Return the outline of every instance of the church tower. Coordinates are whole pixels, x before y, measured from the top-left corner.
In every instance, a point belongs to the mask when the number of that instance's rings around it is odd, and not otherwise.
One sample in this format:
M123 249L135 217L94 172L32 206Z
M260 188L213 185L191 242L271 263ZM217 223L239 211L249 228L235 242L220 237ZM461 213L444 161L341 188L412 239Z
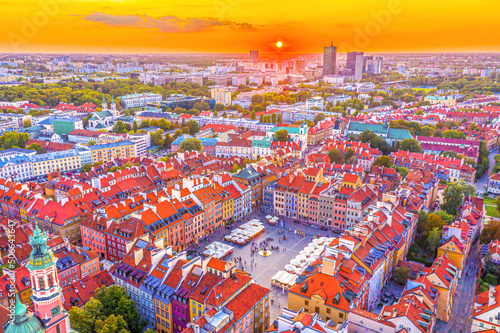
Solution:
M114 96L112 96L111 109L111 114L116 117L117 115L118 117L116 106L116 104L114 100Z
M27 267L30 273L33 293L31 297L34 304L35 315L42 323L45 333L70 333L70 324L69 315L64 309L62 305L61 293L62 289L59 284L56 267L57 258L55 258L53 252L47 245L48 237L41 231L37 225L30 239L32 250Z
M108 109L107 103L105 99L104 94L103 94L102 108L102 112L103 111Z

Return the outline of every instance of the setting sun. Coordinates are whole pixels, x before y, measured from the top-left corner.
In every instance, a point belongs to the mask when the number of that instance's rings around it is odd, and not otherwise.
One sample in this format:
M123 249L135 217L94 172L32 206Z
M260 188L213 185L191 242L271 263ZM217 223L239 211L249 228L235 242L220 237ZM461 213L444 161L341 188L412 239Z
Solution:
M283 44L281 41L278 41L276 44L277 47L280 48L284 45Z

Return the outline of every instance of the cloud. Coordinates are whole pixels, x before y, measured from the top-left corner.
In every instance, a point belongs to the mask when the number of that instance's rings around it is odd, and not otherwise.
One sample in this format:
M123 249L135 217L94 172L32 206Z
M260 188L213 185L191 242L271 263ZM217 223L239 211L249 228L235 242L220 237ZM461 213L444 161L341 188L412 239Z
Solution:
M203 18L188 18L182 19L175 16L168 16L154 17L147 15L114 15L97 11L84 17L84 19L92 22L99 23L114 27L123 27L150 28L169 33L177 33L198 32L205 31L221 27L235 30L248 31L253 31L257 30L255 26L245 22L240 23L226 20L220 20L216 18L205 17Z

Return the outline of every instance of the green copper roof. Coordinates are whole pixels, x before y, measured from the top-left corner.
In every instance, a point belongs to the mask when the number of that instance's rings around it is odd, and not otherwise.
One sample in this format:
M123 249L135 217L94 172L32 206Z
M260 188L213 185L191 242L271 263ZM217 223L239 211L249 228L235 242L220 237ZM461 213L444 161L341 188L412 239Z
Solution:
M253 147L257 147L270 148L271 146L272 141L270 137L265 137L261 140L253 140L251 144Z
M22 303L19 299L18 294L16 294L16 302L14 310L14 315L18 316L22 316L22 315L26 314L26 312L27 306Z
M44 269L55 265L56 260L52 251L47 245L48 237L40 229L37 225L31 237L29 242L32 247L32 250L27 267L28 270L35 270Z
M413 139L412 135L411 134L408 130L404 129L398 129L390 128L387 136L389 139L393 139L396 140L401 141L404 139Z
M26 309L27 309L26 305L22 304L19 299L16 293L16 304L14 310L14 317L12 322L8 326L5 331L5 333L39 333L43 331L41 323L39 319L31 315L28 315Z
M376 134L384 134L384 136L387 132L387 127L386 127L382 124L370 124L358 122L350 122L349 125L349 130L352 131L357 131L362 132L366 130L370 131Z

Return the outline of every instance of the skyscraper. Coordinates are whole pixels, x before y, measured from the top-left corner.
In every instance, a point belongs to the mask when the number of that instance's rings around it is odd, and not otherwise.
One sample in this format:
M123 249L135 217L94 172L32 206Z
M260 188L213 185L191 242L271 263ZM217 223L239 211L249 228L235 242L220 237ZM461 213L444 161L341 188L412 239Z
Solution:
M346 65L346 69L355 69L356 63L356 59L357 55L359 55L363 56L365 54L362 52L348 52L347 54Z
M358 54L356 54L354 61L354 65L353 72L354 80L358 82L362 79L362 77L364 66L364 57L362 52L358 52Z
M333 46L333 44L330 45L332 46L326 47L324 48L323 65L323 76L328 75L335 75L336 73L336 58L337 48Z
M251 50L250 53L250 62L252 63L256 63L258 62L259 54L258 50Z

